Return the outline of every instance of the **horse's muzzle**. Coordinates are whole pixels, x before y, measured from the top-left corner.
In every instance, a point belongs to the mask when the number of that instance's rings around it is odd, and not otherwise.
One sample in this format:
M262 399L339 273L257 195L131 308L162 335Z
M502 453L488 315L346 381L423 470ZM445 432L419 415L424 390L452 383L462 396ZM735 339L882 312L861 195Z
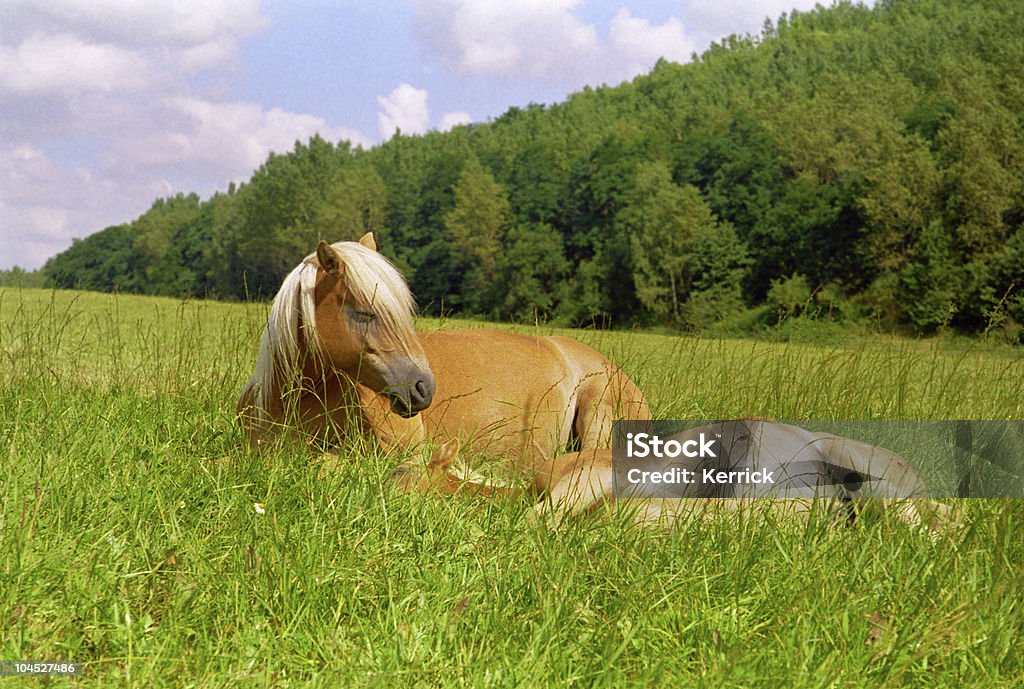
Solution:
M433 399L435 391L435 381L432 373L428 370L423 375L402 390L392 390L390 397L392 410L397 414L405 418L410 418L429 407Z

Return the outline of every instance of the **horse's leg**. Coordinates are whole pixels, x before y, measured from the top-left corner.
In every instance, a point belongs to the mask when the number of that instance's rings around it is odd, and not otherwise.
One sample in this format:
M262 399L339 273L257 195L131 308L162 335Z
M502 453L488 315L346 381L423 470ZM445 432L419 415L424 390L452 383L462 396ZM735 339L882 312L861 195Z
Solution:
M614 498L614 482L611 449L590 448L585 450L556 457L545 462L539 466L534 480L532 493L544 497L534 508L534 518L551 517L556 524L567 517L587 513Z
M617 420L649 420L651 416L645 400L639 390L623 372L615 370L600 374L591 374L581 382L577 399L576 412L573 424L573 435L580 449L606 447L610 444L613 422Z
M436 449L428 462L407 461L398 466L391 474L390 480L402 492L424 494L433 493L448 494L465 493L490 497L518 496L525 491L517 486L495 485L487 482L482 478L462 476L451 468L457 459L460 446L458 438L451 438Z
M817 444L827 460L835 466L851 469L862 476L874 476L878 482L877 487L863 497L854 493L849 504L851 518L873 513L880 514L888 513L900 522L915 527L923 526L934 532L940 532L955 526L958 520L957 512L947 505L928 498L926 484L917 469L905 458L885 448L849 438L819 433Z

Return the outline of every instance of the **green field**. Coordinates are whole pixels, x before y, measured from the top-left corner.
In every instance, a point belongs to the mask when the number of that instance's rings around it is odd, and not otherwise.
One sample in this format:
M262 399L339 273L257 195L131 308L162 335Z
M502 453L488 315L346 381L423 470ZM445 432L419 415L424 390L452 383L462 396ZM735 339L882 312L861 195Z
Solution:
M235 400L252 367L267 307L73 292L0 290L0 604L0 659L75 660L85 663L83 676L51 682L100 686L405 686L1016 687L1023 685L1024 501L970 500L962 536L937 536L884 520L841 528L825 519L780 522L763 515L722 515L667 531L636 529L627 519L596 516L557 530L526 524L527 502L415 497L396 494L383 480L406 455L355 445L342 449L342 466L324 473L316 455L298 443L262 457L244 448L233 417ZM1019 350L962 342L859 338L827 346L602 332L574 333L622 364L648 394L657 418L723 418L752 415L785 419L1024 418L1024 363ZM422 321L420 328L455 327L455 322Z

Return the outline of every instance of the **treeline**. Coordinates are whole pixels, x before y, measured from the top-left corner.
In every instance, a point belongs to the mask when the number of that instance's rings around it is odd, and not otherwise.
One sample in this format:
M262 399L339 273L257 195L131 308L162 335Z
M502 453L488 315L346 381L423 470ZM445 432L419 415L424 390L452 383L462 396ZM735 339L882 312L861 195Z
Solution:
M948 327L975 333L997 327L1020 339L1024 312L1024 4L1016 0L880 0L873 10L845 3L768 22L759 37L730 37L687 65L660 62L649 74L614 88L586 89L558 105L513 108L492 122L414 137L399 135L367 151L314 138L285 155L272 155L247 183L204 201L194 195L159 200L141 218L78 241L44 269L55 286L228 298L271 297L284 275L323 238L334 241L375 231L381 249L403 270L423 310L517 320L545 319L568 324L654 324L700 328L716 322L759 323L799 314L836 320L868 319L925 333Z
M16 266L8 270L0 270L0 287L33 288L42 288L46 286L46 276L41 269L33 271L28 271Z

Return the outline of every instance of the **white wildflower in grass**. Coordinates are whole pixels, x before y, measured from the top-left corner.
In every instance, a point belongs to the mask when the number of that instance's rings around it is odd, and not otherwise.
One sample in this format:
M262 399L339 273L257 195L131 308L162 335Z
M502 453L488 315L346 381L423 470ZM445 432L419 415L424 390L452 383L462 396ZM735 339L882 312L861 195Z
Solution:
M254 509L257 514L261 515L265 514L265 510L264 506L260 503L259 504L258 502L253 504Z

